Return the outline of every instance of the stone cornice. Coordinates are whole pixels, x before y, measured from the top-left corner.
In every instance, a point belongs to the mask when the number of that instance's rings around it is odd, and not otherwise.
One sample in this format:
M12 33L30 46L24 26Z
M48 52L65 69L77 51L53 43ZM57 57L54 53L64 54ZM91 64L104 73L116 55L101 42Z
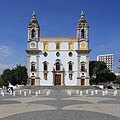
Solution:
M42 51L40 50L24 50L28 53L27 54L35 55L40 53Z
M88 54L92 51L90 50L77 50L75 51L79 54Z

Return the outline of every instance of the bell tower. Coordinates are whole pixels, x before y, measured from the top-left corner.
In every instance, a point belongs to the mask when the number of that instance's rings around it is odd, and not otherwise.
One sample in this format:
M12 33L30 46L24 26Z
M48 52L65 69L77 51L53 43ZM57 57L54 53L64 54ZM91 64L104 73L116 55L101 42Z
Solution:
M28 73L28 84L31 85L40 85L39 69L39 55L40 51L38 46L40 37L40 29L36 16L35 12L33 11L31 20L30 21L28 25L28 38L27 51L26 49L28 60L28 67L27 65Z
M76 35L78 42L78 49L76 50L77 54L77 62L78 66L77 71L77 85L79 86L83 85L85 86L89 86L89 54L91 50L89 48L89 41L88 36L89 30L89 26L84 16L84 12L82 10L81 15L81 16L78 23L76 30Z

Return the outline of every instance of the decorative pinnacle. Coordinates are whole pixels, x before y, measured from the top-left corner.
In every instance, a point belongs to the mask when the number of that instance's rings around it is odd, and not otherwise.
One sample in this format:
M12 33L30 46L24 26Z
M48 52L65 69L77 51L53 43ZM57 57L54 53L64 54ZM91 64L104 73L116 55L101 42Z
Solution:
M84 17L84 11L82 9L81 13L81 17Z
M34 11L33 10L32 17L32 18L36 18L36 15Z

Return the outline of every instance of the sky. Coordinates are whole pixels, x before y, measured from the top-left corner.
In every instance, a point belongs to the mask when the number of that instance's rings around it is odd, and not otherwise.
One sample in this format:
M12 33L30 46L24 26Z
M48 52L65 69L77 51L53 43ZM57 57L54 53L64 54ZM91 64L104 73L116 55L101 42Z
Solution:
M92 51L90 55L90 59L92 60L96 60L97 55L102 54L109 54L113 53L114 55L114 71L117 72L117 67L120 67L120 62L119 64L118 60L120 57L120 0L0 0L0 75L4 69L9 68L14 68L17 64L26 65L27 65L27 55L25 51L27 47L27 29L28 23L30 20L32 16L32 11L36 11L36 16L38 20L41 29L40 34L42 36L75 36L76 32L76 26L80 17L81 12L83 9L85 16L85 17L89 25L89 35L90 49L92 49Z

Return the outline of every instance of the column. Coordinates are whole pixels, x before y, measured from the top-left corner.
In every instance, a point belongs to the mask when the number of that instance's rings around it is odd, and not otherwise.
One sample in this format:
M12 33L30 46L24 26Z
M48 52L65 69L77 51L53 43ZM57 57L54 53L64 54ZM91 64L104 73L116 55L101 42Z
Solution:
M37 55L36 57L37 67L36 80L36 85L38 85L39 87L40 83L39 70L39 57L41 56Z
M31 66L30 61L30 55L26 56L28 57L28 61L27 68L28 80L27 82L29 86L31 84L30 73L30 64Z
M86 55L86 64L87 62L86 67L87 71L86 76L86 80L85 85L88 86L89 86L89 55Z
M78 66L77 71L77 86L81 86L80 71L81 71L80 68L81 64L80 61L80 57L82 56L78 55L77 58L77 66L78 64L77 68Z

